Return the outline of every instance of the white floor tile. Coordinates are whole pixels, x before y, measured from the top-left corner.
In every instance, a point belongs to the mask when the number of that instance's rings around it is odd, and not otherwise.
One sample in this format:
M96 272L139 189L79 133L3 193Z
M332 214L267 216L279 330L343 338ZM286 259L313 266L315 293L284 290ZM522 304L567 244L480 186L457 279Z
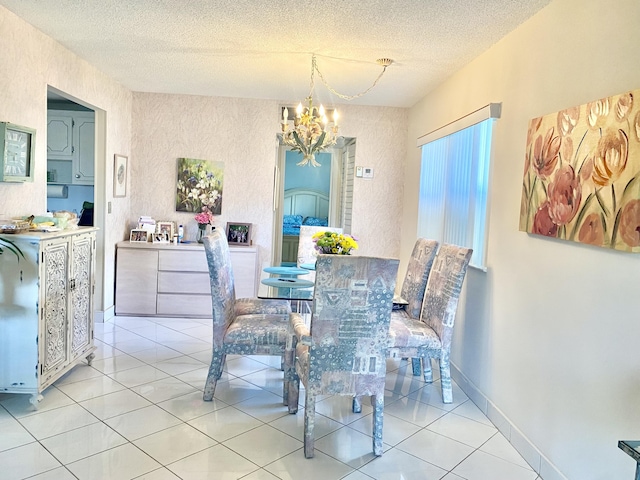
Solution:
M145 452L161 464L166 465L174 462L215 445L217 442L196 429L186 424L180 424L150 435L133 442L139 448Z
M439 381L435 381L433 384L426 384L426 386L416 391L409 393L408 397L434 406L444 410L450 411L456 408L468 400L468 396L453 382L453 402L450 404L446 404L442 402L441 386Z
M97 418L79 405L73 404L22 418L20 422L36 439L40 440L78 428L99 422Z
M267 368L257 372L243 376L242 379L251 383L263 389L270 391L275 394L282 396L284 377L284 373L278 368ZM268 357L271 358L280 358L278 357Z
M281 417L289 415L288 407L283 404L282 394L278 395L262 389L258 394L244 401L238 403L233 405L238 409L266 423L268 423Z
M103 423L97 423L83 427L42 440L41 444L63 464L68 464L81 459L120 445L127 443L127 440Z
M428 425L427 429L463 443L475 448L478 448L495 434L497 431L496 427L486 425L464 417L449 412L448 414Z
M87 365L79 365L70 370L70 371L54 382L54 385L62 385L72 383L79 381L85 380L96 377L103 376L102 372L99 371L94 368Z
M122 371L118 371L108 375L109 377L129 388L167 378L169 375L161 370L160 370L149 365L142 365L142 366Z
M67 465L70 471L80 480L128 479L134 478L151 471L155 470L161 466L158 463L133 445L128 443Z
M515 449L506 439L503 435L497 434L480 447L480 450L503 459L527 469L532 469Z
M41 474L29 477L29 480L77 480L75 476L69 472L69 470L65 467L59 467Z
M290 454L265 466L264 469L270 472L280 479L285 480L336 480L344 478L348 473L353 472L352 468L345 464L317 450L316 450L313 459L306 459L302 450L298 450Z
M373 454L373 444L372 437L364 434L348 427L343 427L315 441L315 450L320 451L348 465L353 468L359 468L376 458ZM388 446L384 446L385 450Z
M34 442L35 438L20 424L20 422L12 417L8 414L0 416L0 451L6 450L30 443ZM2 412L6 411L0 408Z
M42 393L43 399L35 406L29 402L31 395L19 394L8 394L6 399L1 400L0 403L10 414L17 418L28 416L64 406L74 404L73 399L66 395L54 386L48 388Z
M207 366L201 366L203 367L181 374L175 375L175 379L176 378L186 383L199 390L203 390L207 378L209 367ZM219 382L225 381L229 381L229 376L224 372L221 379Z
M458 415L466 417L489 426L494 426L491 422L486 416L471 400L467 400L459 406L455 408L452 412Z
M412 423L420 427L425 427L438 419L447 413L447 412L437 407L417 401L408 397L404 397L394 403L385 404L384 410L385 416L393 416L401 419L407 422Z
M140 360L123 352L119 355L94 361L92 365L95 369L105 374L111 374L117 371L123 371L132 368L143 366L145 363Z
M236 378L226 381L218 380L214 396L226 403L232 405L246 400L260 393L261 389L258 387L242 379ZM203 379L203 386L207 378Z
M154 364L154 367L170 375L174 376L209 366L191 357L184 355L183 356L177 357L163 361Z
M196 389L178 379L171 377L167 377L167 378L148 383L131 388L131 390L137 393L154 403L162 402L166 400L184 395L196 391Z
M158 406L186 422L228 406L227 404L215 398L210 402L203 401L203 395L201 391L197 391L178 397L173 398L157 404Z
M148 349L132 353L131 356L145 363L150 364L155 364L155 363L182 356L183 354L177 351L162 345L156 345L155 347Z
M181 423L179 419L155 405L147 407L114 417L105 420L104 422L130 441L133 441L164 429L177 425Z
M194 339L188 336L189 340L177 341L167 341L163 342L162 341L163 345L187 355L205 351L211 352L211 344L205 341Z
M419 426L391 415L383 415L383 443L393 446L405 440L420 430ZM358 420L349 424L350 427L366 435L371 436L373 430L372 419L374 414L369 414Z
M149 349L154 348L159 344L155 342L136 335L134 336L138 338L133 338L123 341L119 340L112 344L118 349L130 355L137 352Z
M190 456L169 465L168 468L181 478L192 480L231 479L240 478L258 469L258 466L222 445L215 446Z
M397 445L396 448L437 466L445 470L449 471L475 450L472 447L427 430L422 430L413 436Z
M79 402L104 395L118 391L124 390L126 387L112 379L106 376L102 376L66 385L62 385L58 387L63 393L75 401Z
M361 468L360 471L378 480L392 480L396 479L409 480L440 480L448 471L406 453L397 449L391 449Z
M263 425L224 442L224 445L256 464L262 467L299 449L302 447L302 442L291 437L268 425Z
M362 416L372 412L373 408L364 401L362 403L362 413L353 413L352 408L353 399L349 396L332 396L319 401L317 398L315 410L317 412L343 424L348 424L354 421L359 420ZM303 396L303 391L301 391L299 395Z
M103 420L151 405L149 401L128 389L123 390L80 402L79 404L101 420Z
M226 370L231 374L237 377L240 377L251 374L269 367L263 363L256 360L250 357L239 357L231 359L227 358L226 365Z
M356 470L351 473L343 478L343 480L369 480L373 478L375 477L370 477L370 476L363 473L359 470Z
M61 466L61 465L43 446L35 442L30 444L25 445L9 450L0 453L0 463L3 480L19 480L54 469Z
M418 390L429 384L426 384L422 376L413 376L410 366L407 368L401 368L398 370L391 372L387 372L385 379L385 389L389 390L405 395Z
M140 476L135 478L134 480L180 480L180 478L166 468L165 467L146 473Z
M538 476L536 472L519 466L507 461L481 451L476 451L451 471L454 473L468 480L485 480L489 478L493 480L535 480Z
M297 414L290 414L279 418L269 423L273 427L301 441L304 439L304 409L300 408ZM314 431L316 440L342 427L342 424L320 414L316 413L314 427Z
M215 411L209 414L197 418L188 422L192 426L196 428L217 441L222 442L231 438L258 427L263 424L259 420L233 407L227 407Z

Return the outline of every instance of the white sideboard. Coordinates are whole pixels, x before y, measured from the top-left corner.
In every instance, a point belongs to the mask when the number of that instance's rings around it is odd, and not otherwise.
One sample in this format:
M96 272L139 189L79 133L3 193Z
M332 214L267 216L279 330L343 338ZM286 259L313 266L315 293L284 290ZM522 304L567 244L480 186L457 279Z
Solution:
M0 246L4 250L0 258L0 392L32 394L31 402L35 404L45 388L85 358L91 363L95 348L93 344L94 328L94 301L95 228L89 227L54 233L29 233L13 235L0 235Z
M184 317L210 317L212 306L208 267L203 245L197 243L177 244L143 243L124 241L117 244L115 315L138 315ZM229 247L237 297L255 297L257 281L257 249L253 247Z

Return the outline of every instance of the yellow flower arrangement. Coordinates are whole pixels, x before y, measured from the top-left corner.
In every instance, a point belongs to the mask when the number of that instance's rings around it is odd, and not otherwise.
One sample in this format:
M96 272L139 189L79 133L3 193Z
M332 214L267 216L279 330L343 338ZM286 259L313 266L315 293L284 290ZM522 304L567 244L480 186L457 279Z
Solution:
M351 250L358 248L358 244L355 238L350 235L327 231L319 232L313 235L312 239L316 245L316 248L320 253L327 254L350 255Z

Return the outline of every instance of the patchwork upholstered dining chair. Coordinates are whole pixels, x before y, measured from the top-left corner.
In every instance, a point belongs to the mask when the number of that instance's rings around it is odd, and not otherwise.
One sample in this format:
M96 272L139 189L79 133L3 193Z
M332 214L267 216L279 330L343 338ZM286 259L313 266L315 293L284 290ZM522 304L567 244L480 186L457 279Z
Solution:
M443 243L440 247L430 272L422 305L420 320L413 318L407 314L393 316L390 327L389 356L396 358L409 358L422 359L425 382L433 382L431 366L431 358L439 359L443 403L453 403L450 369L450 354L453 330L459 297L472 251L471 249Z
M422 238L418 238L415 243L409 261L401 289L401 298L407 302L403 309L393 311L391 315L391 322L399 321L406 316L418 320L420 316L425 291L430 271L432 267L439 243L435 240L431 240ZM420 358L412 358L413 373L417 376L421 374L420 362ZM361 408L360 399L354 396L353 407L353 413L361 413Z
M209 271L212 299L213 347L212 358L204 390L204 401L212 401L217 382L223 371L226 354L259 355L276 355L282 357L287 343L290 306L286 300L266 300L254 298L236 299L233 274L226 236L216 229L212 234L204 238L204 244ZM285 405L288 391L285 383L283 389Z
M307 458L314 457L314 424L316 394L371 396L371 402L374 407L373 422L373 453L378 456L383 452L382 425L388 332L398 265L398 260L359 256L318 255L316 266L316 278L310 327L306 325L302 316L293 312L291 316L291 326L294 333L291 349L287 351L286 368L289 381L289 413L297 413L300 381L304 383L306 394L306 401L304 413L304 451Z

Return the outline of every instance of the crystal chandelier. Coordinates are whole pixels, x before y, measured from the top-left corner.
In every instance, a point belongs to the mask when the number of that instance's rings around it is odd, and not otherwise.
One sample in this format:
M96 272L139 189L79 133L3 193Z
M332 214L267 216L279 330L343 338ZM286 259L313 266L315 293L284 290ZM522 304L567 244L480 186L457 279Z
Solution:
M321 165L315 160L315 155L336 144L338 132L338 111L334 109L331 122L328 118L322 104L318 107L313 104L314 83L314 76L316 71L322 81L329 90L342 99L349 100L360 97L369 92L377 83L393 60L385 58L376 61L384 68L371 86L363 92L350 96L340 94L328 85L317 66L315 55L312 55L312 62L310 88L310 92L305 101L306 107L301 103L297 106L293 125L290 125L288 108L283 108L282 125L282 141L293 150L302 154L303 158L297 165L301 166L308 165L316 167Z

